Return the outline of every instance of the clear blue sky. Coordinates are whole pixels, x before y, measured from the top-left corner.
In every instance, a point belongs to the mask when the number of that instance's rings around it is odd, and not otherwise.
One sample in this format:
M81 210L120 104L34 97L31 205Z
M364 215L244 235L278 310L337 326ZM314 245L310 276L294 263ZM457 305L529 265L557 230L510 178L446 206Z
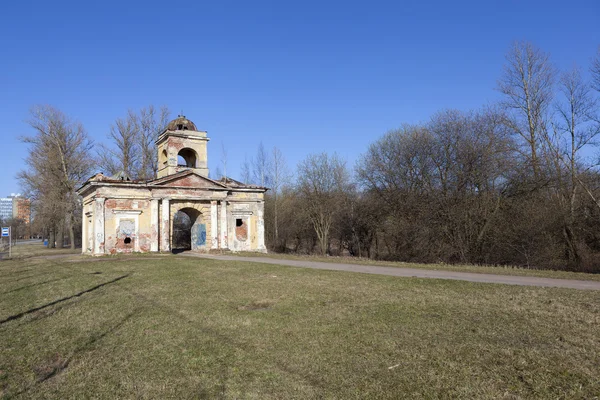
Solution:
M228 147L228 175L236 176L245 155L253 156L260 141L268 148L278 145L292 167L309 153L337 151L351 166L368 145L389 130L405 123L424 121L435 111L446 108L472 109L499 98L494 88L502 69L505 54L513 40L527 40L551 54L558 67L568 68L575 63L586 68L600 44L600 1L516 1L420 1L410 2L346 1L138 1L19 1L4 2L0 14L0 120L2 124L0 197L21 190L14 176L22 166L28 149L18 141L18 136L33 133L26 122L31 105L49 103L82 122L97 144L105 141L110 124L130 108L136 109L151 104L169 106L175 115L181 111L210 135L209 163L213 171L221 160L221 143Z

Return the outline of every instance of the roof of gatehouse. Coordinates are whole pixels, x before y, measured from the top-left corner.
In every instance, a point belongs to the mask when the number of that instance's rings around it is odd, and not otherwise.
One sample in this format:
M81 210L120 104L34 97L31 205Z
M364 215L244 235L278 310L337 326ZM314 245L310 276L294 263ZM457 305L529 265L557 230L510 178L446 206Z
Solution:
M166 128L168 130L172 131L183 130L187 130L196 131L198 130L196 126L193 122L189 120L183 115L177 115L179 116L175 119L169 122Z

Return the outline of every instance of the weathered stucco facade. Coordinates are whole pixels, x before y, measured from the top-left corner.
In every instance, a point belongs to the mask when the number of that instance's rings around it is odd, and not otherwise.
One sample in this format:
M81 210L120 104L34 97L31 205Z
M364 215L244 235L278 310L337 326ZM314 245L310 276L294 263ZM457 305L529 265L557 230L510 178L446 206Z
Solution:
M86 254L99 255L123 252L166 252L189 249L199 251L221 250L266 252L264 237L264 194L267 188L245 184L226 178L216 181L208 178L207 149L208 138L206 132L198 131L193 123L182 116L170 123L157 139L158 157L158 178L151 181L139 182L131 181L122 174L116 177L107 177L100 173L88 180L78 191L83 200L82 252Z

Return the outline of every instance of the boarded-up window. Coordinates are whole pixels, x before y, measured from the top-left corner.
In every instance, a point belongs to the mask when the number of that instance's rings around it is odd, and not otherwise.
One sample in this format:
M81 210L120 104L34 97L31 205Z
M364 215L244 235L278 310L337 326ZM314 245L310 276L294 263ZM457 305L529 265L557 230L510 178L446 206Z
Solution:
M120 248L124 249L130 249L132 245L132 237L135 233L135 221L132 219L123 219L119 221L119 230L118 234L119 238L117 244L118 247L120 242L125 246Z
M236 221L236 236L237 240L241 241L245 241L247 240L248 232L247 225L242 218L237 218Z
M120 235L125 236L130 236L134 234L135 232L135 221L132 219L121 219L119 225L119 231Z

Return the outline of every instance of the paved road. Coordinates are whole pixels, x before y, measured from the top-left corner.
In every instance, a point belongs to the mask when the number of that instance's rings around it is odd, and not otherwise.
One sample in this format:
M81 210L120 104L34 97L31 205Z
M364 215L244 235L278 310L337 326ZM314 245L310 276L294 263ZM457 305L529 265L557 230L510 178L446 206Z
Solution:
M371 266L352 264L306 261L302 260L277 259L264 257L248 257L221 255L212 255L193 253L182 253L181 255L221 260L254 262L316 269L344 271L393 276L458 280L476 282L516 285L528 286L568 288L586 290L600 290L600 281L589 281L520 276L486 274L462 272L395 267Z
M41 239L18 239L13 242L13 245L25 245L38 244L42 243L43 240Z

